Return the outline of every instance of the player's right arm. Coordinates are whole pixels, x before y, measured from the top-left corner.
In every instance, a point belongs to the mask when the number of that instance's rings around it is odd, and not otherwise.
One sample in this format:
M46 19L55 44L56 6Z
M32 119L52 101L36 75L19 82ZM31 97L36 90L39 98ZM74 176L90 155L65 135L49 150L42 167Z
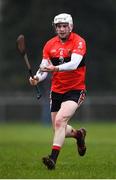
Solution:
M34 86L34 85L38 85L37 84L45 79L46 79L46 78L48 74L47 72L42 72L41 69L44 68L49 65L49 64L48 60L44 59L43 59L40 65L40 67L36 73L33 78L31 76L29 79L30 84Z
M49 49L49 43L47 42L44 47L43 50L43 58L41 62L40 66L37 72L36 71L36 75L32 78L31 76L29 79L30 84L33 85L37 85L37 84L45 79L46 79L46 78L48 74L48 72L42 72L42 70L46 67L50 65Z

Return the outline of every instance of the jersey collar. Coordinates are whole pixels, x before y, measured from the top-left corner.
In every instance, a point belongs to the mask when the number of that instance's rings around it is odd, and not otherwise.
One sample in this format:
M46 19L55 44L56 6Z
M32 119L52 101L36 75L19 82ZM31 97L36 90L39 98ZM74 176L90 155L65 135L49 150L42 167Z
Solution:
M71 32L71 35L70 33L69 37L66 42L72 40L73 38L73 34L75 33ZM60 39L57 35L57 41L60 42L62 41Z

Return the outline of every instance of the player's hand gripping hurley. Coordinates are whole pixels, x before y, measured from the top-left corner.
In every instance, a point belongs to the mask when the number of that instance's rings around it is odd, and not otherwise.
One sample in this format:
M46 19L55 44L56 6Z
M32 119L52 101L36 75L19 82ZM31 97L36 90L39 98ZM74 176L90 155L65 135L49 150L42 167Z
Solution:
M20 53L23 57L24 59L29 72L30 77L34 78L33 77L33 75L30 63L29 62L28 57L26 51L25 40L24 35L19 35L17 39L17 43L18 49ZM37 99L40 99L41 95L40 91L37 85L35 86L37 94Z

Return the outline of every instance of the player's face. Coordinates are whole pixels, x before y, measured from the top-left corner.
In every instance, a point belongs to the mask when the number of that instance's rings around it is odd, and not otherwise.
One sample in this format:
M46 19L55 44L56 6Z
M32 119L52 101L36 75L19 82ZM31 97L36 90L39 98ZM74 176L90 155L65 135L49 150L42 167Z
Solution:
M66 40L68 37L71 31L70 30L69 24L67 23L58 23L56 26L56 32L60 39L62 40Z

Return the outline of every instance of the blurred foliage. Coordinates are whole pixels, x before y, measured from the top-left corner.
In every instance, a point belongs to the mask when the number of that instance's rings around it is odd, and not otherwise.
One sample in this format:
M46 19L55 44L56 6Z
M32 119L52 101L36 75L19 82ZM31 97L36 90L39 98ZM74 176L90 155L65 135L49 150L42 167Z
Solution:
M0 43L0 83L1 85L0 92L4 92L25 91L29 91L31 90L28 84L28 76L26 67L24 62L22 58L19 54L16 47L16 40L19 34L23 33L25 35L26 43L28 51L28 54L34 73L37 69L42 57L42 49L46 41L50 38L54 36L54 31L52 25L52 23L54 16L60 13L65 12L72 14L74 21L74 31L78 33L86 39L87 45L87 88L89 93L100 92L102 91L107 92L115 92L116 87L115 74L116 65L115 58L115 50L116 28L115 22L116 18L116 0L87 1L89 0L75 0L71 1L63 0L56 1L38 0L23 0L25 1L17 0L3 0L2 15L2 19L0 29L1 42ZM47 83L41 83L42 88L46 89Z

